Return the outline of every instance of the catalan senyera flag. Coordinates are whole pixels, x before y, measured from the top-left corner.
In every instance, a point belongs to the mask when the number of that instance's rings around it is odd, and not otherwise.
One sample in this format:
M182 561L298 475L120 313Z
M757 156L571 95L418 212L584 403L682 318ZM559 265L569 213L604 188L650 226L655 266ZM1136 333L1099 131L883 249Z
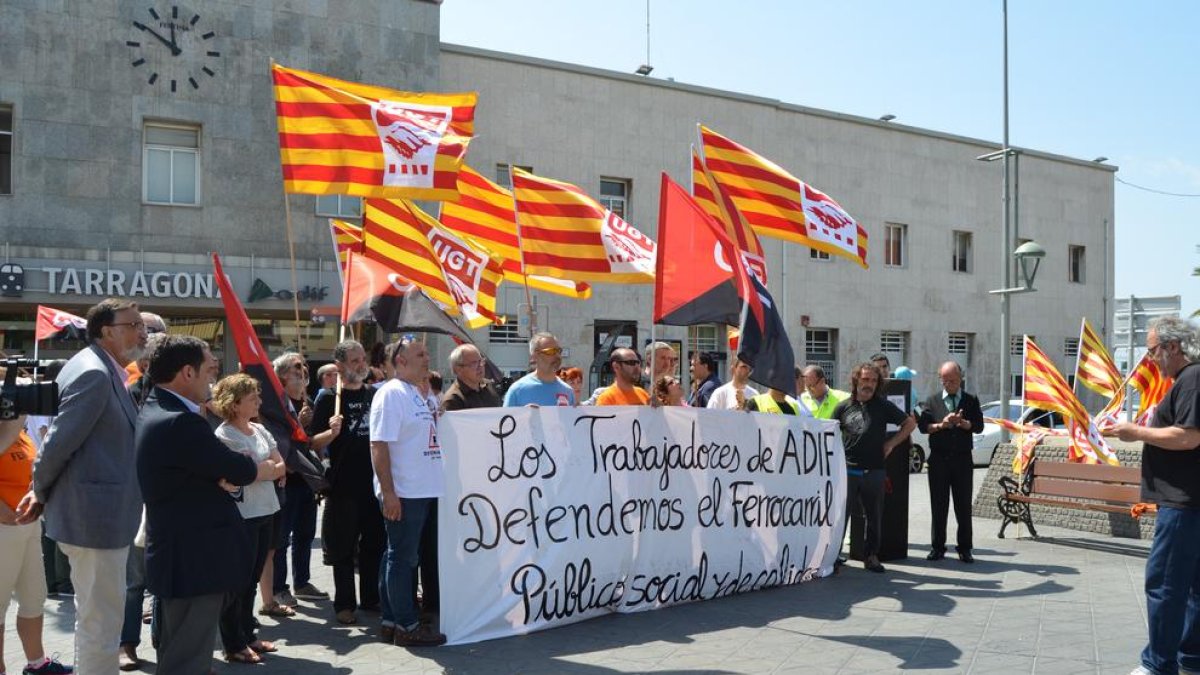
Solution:
M512 167L513 191L526 273L580 281L616 283L654 283L657 246L655 242L596 201L575 185L534 175Z
M1063 416L1068 428L1070 441L1068 456L1069 461L1092 463L1106 462L1114 465L1119 464L1117 457L1101 436L1082 404L1052 362L1027 334L1025 338L1024 393L1024 406L1057 412Z
M793 241L827 253L848 258L866 268L867 232L837 202L821 191L800 180L773 162L745 147L705 127L700 125L701 151L705 163L718 185L728 193L737 208L758 234Z
M691 154L692 158L692 196L718 223L722 224L730 240L739 247L743 259L754 275L765 285L767 281L767 270L765 254L756 234L736 207L726 192L718 186L705 164L703 159L693 146Z
M330 232L335 256L338 263L339 274L344 286L345 280L345 270L347 263L347 258L350 251L362 254L364 250L362 227L348 222L336 219L329 219Z
M463 236L476 241L503 258L504 279L512 283L527 284L530 288L584 300L591 296L591 286L586 283L533 275L525 275L517 231L514 202L512 193L484 177L465 164L461 168L458 179L459 201L443 203L439 219L443 226Z
M490 252L442 227L440 223L408 200L369 199L364 201L364 223L363 227L365 256L384 263L422 288L430 298L442 306L451 314L461 313L466 324L473 329L498 321L495 313L496 291L502 277L501 263Z
M1150 355L1146 353L1130 374L1128 383L1137 390L1139 395L1139 406L1134 419L1137 424L1147 427L1152 421L1154 411L1173 384L1174 380L1164 374Z
M1081 328L1076 368L1076 380L1096 393L1111 399L1115 397L1124 398L1124 389L1121 375L1100 337L1084 317L1081 322Z
M457 175L474 132L475 93L447 94L407 92L350 82L271 64L285 192L325 195L340 194L368 197L450 200L457 199Z

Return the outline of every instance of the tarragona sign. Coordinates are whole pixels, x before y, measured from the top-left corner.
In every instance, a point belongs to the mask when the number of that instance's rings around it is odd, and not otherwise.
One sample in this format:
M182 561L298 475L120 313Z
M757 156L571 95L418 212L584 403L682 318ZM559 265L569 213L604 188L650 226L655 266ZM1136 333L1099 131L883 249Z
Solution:
M52 295L74 295L104 297L141 297L191 299L220 299L220 294L212 272L156 271L61 267L40 267L41 271L46 274L47 292ZM298 292L268 289L267 295L250 300L272 299L291 300L293 293L301 300L321 300L328 294L328 287L303 286Z

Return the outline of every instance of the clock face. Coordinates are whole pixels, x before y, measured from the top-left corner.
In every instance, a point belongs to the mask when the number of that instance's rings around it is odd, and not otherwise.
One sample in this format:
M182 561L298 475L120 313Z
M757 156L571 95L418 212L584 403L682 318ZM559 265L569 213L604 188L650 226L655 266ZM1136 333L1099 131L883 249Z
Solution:
M174 93L185 90L198 90L207 79L215 77L219 67L221 53L216 48L216 33L205 26L199 14L181 9L177 4L156 8L151 6L143 15L132 21L132 33L126 44L131 50L131 66L145 77L147 84Z

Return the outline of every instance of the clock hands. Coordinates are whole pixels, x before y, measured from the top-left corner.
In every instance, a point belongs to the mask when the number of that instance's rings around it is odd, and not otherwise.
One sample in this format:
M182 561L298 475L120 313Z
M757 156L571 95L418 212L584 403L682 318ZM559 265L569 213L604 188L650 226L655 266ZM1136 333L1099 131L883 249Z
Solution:
M171 26L171 31L172 39L168 40L152 29L145 25L135 21L133 25L140 30L149 33L158 40L170 49L173 56L178 56L182 51L177 45L175 41L174 26Z

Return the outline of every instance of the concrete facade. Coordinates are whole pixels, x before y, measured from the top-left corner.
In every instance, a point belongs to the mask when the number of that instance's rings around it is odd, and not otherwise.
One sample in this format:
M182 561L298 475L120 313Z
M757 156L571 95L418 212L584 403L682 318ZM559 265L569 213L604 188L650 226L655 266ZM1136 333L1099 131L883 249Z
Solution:
M440 85L446 90L478 89L477 134L467 162L490 177L499 163L529 166L538 174L575 183L598 195L601 176L627 179L631 186L627 220L651 235L656 232L660 170L687 186L689 178L688 150L699 122L759 152L833 197L864 226L869 236L868 271L846 260L814 260L804 247L764 238L772 293L783 308L799 361L806 328L836 330L836 384L845 387L850 367L880 350L880 331L907 333L906 364L920 372L916 390L923 394L937 387L936 365L946 359L949 332L970 333L969 388L990 400L999 389L999 300L987 292L1000 286L1002 214L1000 163L976 162L975 157L996 150L998 144L742 95L632 75L443 44ZM1048 250L1032 294L1013 296L1012 334L1030 333L1066 374L1073 372L1074 359L1064 355L1065 339L1078 337L1080 316L1086 315L1100 329L1112 295L1113 167L1024 149L1019 161L1018 237L1034 239ZM590 360L595 320L636 319L640 345L650 336L651 287L599 285L590 302L576 302L542 294L539 301L549 304L549 328ZM907 247L902 267L884 265L884 225L907 225ZM955 230L972 233L973 250L969 273L951 270L952 238ZM1086 268L1083 283L1068 283L1068 246L1084 246ZM659 334L686 341L687 329L660 327ZM523 294L509 294L507 301L525 302ZM585 358L570 358L574 365L587 366Z
M765 238L773 293L783 308L800 359L805 328L834 330L835 383L842 384L851 364L880 349L880 331L901 331L908 340L904 362L922 373L916 388L923 393L936 385L935 364L945 358L949 332L970 334L969 387L989 399L998 388L998 301L986 291L1000 286L1000 167L973 160L996 144L726 92L439 43L439 10L436 1L234 0L188 4L137 3L127 0L69 3L45 1L0 4L0 106L12 108L13 194L0 195L0 237L7 257L34 271L66 261L139 261L148 272L190 270L215 250L248 271L289 258L268 61L352 80L409 90L480 91L476 133L467 161L485 175L494 177L497 164L518 164L598 193L601 176L630 181L628 220L651 235L656 231L659 171L687 183L688 150L698 121L760 152L836 198L869 233L869 271L842 260L813 260L805 248ZM1014 297L1013 333L1030 332L1065 371L1071 367L1062 343L1077 334L1079 317L1086 314L1100 328L1112 295L1113 167L1028 150L1020 159L1020 236L1035 239L1047 249L1034 294ZM582 303L535 292L547 328L563 336L570 365L589 366L597 332L605 321L636 320L639 346L651 337L652 287L599 285L593 298ZM161 206L143 202L145 123L183 123L200 128L200 197L198 206ZM315 197L293 194L288 200L302 286L327 283L334 273L325 218L316 216ZM520 343L490 343L488 331L478 332L482 344L506 372L523 369L528 353ZM7 312L28 312L37 301L79 308L98 299L85 294L63 299L52 295L0 300ZM890 222L908 228L904 265L884 265L884 226ZM970 273L951 271L951 233L959 229L974 237ZM179 56L133 25L135 21L163 31L178 25ZM1066 282L1070 245L1086 247L1084 283ZM517 314L525 289L505 284L500 299L502 312ZM687 343L686 328L658 328L659 336ZM195 311L215 311L215 304L199 302ZM439 366L449 345L438 345Z

